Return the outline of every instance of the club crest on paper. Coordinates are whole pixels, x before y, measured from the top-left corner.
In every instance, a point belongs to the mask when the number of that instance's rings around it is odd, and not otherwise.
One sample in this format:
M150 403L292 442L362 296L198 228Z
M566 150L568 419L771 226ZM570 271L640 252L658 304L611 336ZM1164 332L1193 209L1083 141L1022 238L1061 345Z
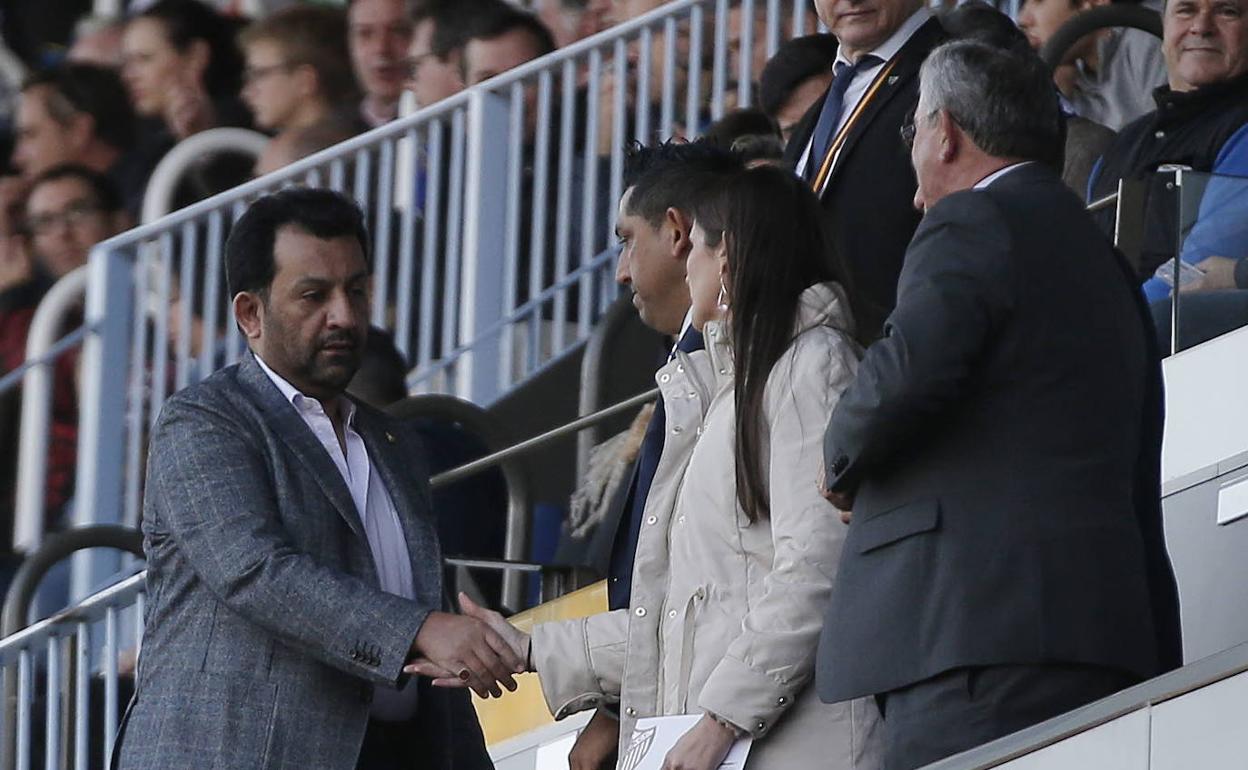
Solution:
M620 770L636 770L641 764L646 755L653 746L658 727L651 727L647 729L635 729L625 754L620 763Z

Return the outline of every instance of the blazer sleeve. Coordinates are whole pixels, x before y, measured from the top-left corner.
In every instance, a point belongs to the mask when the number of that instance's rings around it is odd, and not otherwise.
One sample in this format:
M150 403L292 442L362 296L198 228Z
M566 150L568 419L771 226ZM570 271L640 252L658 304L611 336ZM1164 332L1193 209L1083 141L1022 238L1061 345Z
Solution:
M143 523L149 538L169 538L192 570L223 604L295 649L346 672L380 684L397 685L412 644L431 608L384 592L351 575L325 567L293 545L276 513L277 505L265 458L243 426L212 407L174 397L165 405L151 440L147 493L155 496L155 520Z
M561 719L576 712L619 701L626 654L629 612L626 608L575 619L537 624L532 633L532 657L548 707L555 719Z
M840 520L834 507L820 495L816 481L821 460L822 421L852 379L856 363L856 348L836 332L825 328L818 331L819 344L805 344L793 359L791 371L783 358L769 379L767 399L769 521L774 552L771 570L761 576L762 592L743 618L742 631L713 670L699 696L699 706L759 738L774 727L813 675L816 648L847 528Z
M930 425L930 420L963 395L979 358L994 329L1011 313L1017 294L1016 273L1011 264L1010 230L987 191L965 191L949 195L928 211L908 249L899 282L897 304L885 324L884 336L868 348L854 381L832 413L826 432L824 451L827 485L834 491L853 491L863 476L882 464Z

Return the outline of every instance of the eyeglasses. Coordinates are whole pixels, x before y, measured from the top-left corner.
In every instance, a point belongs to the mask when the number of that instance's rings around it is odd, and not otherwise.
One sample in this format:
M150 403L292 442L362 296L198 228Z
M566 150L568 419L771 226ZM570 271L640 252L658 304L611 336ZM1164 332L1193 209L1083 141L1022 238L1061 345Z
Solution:
M62 212L51 212L33 215L27 218L26 224L29 232L34 236L46 235L53 232L62 224L67 225L72 228L80 227L102 212L101 207L89 201L77 201L69 204Z
M917 104L908 110L899 129L899 134L902 141L908 150L913 150L913 146L917 130L916 125L916 118ZM924 116L924 120L930 118L939 112L939 109L933 109Z
M265 78L279 71L288 71L298 65L288 62L284 62L271 65L256 67L249 67L244 70L243 79L245 84L250 84Z

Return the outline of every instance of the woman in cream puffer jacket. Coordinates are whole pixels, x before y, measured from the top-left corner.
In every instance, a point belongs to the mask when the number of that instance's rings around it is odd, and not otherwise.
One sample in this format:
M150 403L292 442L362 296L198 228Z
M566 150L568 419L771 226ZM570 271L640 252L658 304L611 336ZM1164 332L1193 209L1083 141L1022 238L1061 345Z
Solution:
M736 736L749 735L755 739L747 764L751 770L808 768L870 770L879 766L878 711L870 698L835 704L821 704L811 686L817 642L846 530L834 507L818 494L824 428L839 395L852 379L859 351L851 336L852 323L843 289L828 279L816 200L793 175L774 169L753 169L697 206L688 271L695 325L703 329L707 350L678 356L655 374L666 409L666 442L647 500L634 562L631 607L578 620L539 624L532 635L531 654L549 706L557 717L619 700L621 723L620 767L627 770L634 721L647 716L701 713L703 717L666 757L672 768L716 768Z

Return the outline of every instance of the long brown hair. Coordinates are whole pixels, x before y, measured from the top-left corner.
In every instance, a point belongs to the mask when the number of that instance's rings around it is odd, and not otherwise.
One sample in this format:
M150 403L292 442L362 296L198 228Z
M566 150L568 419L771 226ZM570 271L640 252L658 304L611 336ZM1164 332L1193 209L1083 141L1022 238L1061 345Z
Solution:
M811 285L834 279L840 271L832 269L819 204L811 191L793 173L772 167L757 167L737 174L694 207L694 219L713 248L725 238L729 281L727 288L731 315L728 326L736 370L734 389L736 416L735 461L737 500L751 522L770 516L765 470L762 465L760 444L763 427L764 393L770 372L792 341L801 293Z

